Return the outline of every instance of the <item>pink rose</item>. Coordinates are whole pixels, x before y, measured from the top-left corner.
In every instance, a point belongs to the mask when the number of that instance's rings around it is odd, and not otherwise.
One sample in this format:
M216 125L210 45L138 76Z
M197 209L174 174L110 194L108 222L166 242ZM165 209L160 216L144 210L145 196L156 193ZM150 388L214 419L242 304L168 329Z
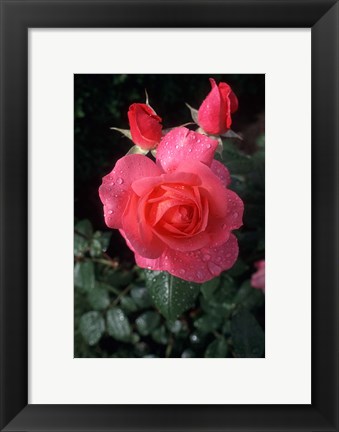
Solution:
M259 289L261 289L264 293L265 291L265 260L262 260L255 263L255 268L256 266L257 270L252 276L251 279L251 283L252 287Z
M118 160L112 172L104 177L99 193L103 205L106 224L111 228L119 229L130 248L134 251L137 264L144 268L167 271L173 275L189 281L202 283L211 279L234 265L238 255L237 238L230 232L242 226L243 203L236 193L228 189L230 178L228 170L219 162L213 159L217 145L217 141L183 127L179 127L169 132L162 140L157 149L156 163L146 156L140 155L129 155Z
M128 116L132 139L134 143L143 149L147 150L154 149L159 143L161 139L162 133L161 119L149 105L140 103L134 103L129 107Z
M202 103L198 111L198 121L199 125L206 133L214 135L219 135L224 133L230 129L232 121L231 114L238 109L238 99L228 84L222 82L217 85L214 79L210 78L212 89L205 99Z

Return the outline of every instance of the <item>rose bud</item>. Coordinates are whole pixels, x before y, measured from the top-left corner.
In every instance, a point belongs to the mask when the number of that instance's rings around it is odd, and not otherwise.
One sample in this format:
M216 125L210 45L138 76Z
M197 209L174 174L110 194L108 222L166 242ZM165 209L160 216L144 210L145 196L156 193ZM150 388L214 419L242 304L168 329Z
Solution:
M202 103L198 111L198 124L206 133L214 135L220 135L226 132L230 129L232 121L231 116L238 108L238 99L228 84L222 82L217 85L214 79L210 78L210 81L212 88L210 92Z
M129 107L128 116L132 139L135 144L145 150L150 150L156 148L161 139L162 133L162 127L161 122L162 120L149 105L141 103L134 103Z
M238 242L232 231L242 226L243 203L237 194L228 188L230 181L230 173L214 156L218 142L210 137L180 127L174 129L164 136L157 149L156 163L146 156L138 154L128 155L118 160L112 171L104 177L99 193L104 209L105 221L108 227L119 229L129 247L135 254L136 263L143 268L165 271L184 280L202 283L211 279L233 266L238 256Z
M265 289L265 260L262 260L255 263L255 268L256 266L257 270L252 276L251 279L251 284L253 288L261 289L264 293Z

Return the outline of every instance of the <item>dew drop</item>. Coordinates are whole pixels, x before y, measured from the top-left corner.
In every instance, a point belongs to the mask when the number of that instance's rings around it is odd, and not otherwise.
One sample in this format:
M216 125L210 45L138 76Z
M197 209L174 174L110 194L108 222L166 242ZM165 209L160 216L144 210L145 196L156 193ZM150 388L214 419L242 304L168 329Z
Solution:
M213 275L217 276L219 275L221 271L221 267L216 264L212 262L209 262L208 265L208 267L210 271Z
M200 143L202 141L199 139L198 138L197 143Z
M203 275L199 270L196 274L196 276L200 279L202 279Z
M223 224L222 227L222 229L226 230L227 229L227 225L225 224Z
M209 261L211 257L211 255L210 255L206 253L206 255L205 253L202 257L202 260L205 262Z
M211 147L210 143L209 145L208 143L207 148L210 149Z
M120 185L124 183L124 180L120 177L118 177L116 181L116 183Z
M183 275L187 272L183 269L180 269L179 272L182 276Z
M235 217L233 218L237 218L238 216L238 212L234 212L233 216Z
M112 214L114 212L112 210L108 210L108 214Z

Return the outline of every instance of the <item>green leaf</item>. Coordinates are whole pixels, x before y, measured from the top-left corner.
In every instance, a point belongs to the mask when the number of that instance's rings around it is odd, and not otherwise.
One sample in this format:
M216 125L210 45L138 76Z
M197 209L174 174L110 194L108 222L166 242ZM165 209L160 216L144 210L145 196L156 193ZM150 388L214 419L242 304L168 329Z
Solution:
M193 108L194 107L191 107L187 102L186 105L189 109L191 113L191 116L193 120L197 125L198 123L198 110Z
M138 330L141 335L146 336L150 334L158 325L160 321L160 316L155 312L151 311L147 311L138 317L135 322Z
M105 323L103 318L99 312L92 311L85 314L80 318L79 327L81 333L86 342L90 345L95 345L100 339L105 329Z
M228 140L223 140L223 147L222 158L223 162L229 170L232 175L236 175L247 174L252 171L253 163L252 158L244 153L243 153L232 143L230 139L226 139Z
M83 292L88 292L94 289L95 283L94 266L93 262L89 261L82 262L76 262L74 270L74 285L78 288Z
M120 303L120 304L122 308L126 313L130 313L134 312L138 310L138 307L134 300L130 297L129 296L125 296L121 298Z
M163 325L153 331L152 333L152 337L154 341L160 344L165 345L168 343L168 338L165 327Z
M79 221L75 226L74 231L75 229L74 238L74 255L82 257L88 249L90 244L90 239L93 233L92 226L89 220L85 219L86 220Z
M110 336L112 336L114 339L126 342L130 341L131 337L131 328L127 317L123 311L119 308L113 308L108 311L106 315L107 325L107 330Z
M235 297L234 301L237 305L241 305L244 309L245 308L249 310L255 308L253 307L259 306L263 303L264 299L264 295L261 290L256 289L252 287L249 279L242 284Z
M111 236L111 232L106 232L96 231L93 236L90 245L90 253L92 257L96 257L101 256L102 253L107 250L110 240Z
M89 292L88 296L88 300L91 306L94 310L103 310L107 308L109 306L110 302L109 296L106 290L102 288L101 288L99 284L96 284L95 288Z
M227 356L228 348L226 340L223 338L218 338L209 344L205 352L205 358L224 358Z
M114 287L124 287L126 286L132 281L133 277L133 273L130 271L122 271L114 269L109 269L108 273L106 274L105 279L107 283Z
M265 347L265 338L264 333L260 326L252 314L245 310L242 310L233 317L231 324L231 333L236 357L253 358L259 358L263 356Z
M78 233L82 234L84 237L91 238L93 234L93 229L90 221L86 219L79 221L75 226L75 231Z
M208 300L212 298L213 294L217 289L219 287L220 281L220 277L216 277L218 278L214 278L209 281L202 284L201 287L201 291L205 299Z
M101 255L102 253L102 248L101 244L99 240L95 238L93 238L91 242L90 249L90 255L93 257L97 257Z
M143 149L140 147L136 145L135 145L130 148L130 149L126 154L126 155L135 154L140 154L145 155L149 152L148 148L147 150Z
M243 261L239 258L238 259L234 265L230 270L228 270L227 274L232 277L236 277L240 276L248 270L248 265Z
M166 272L146 270L145 269L146 285L155 305L166 319L170 320L174 320L180 316L184 312L193 306L200 290L200 285L195 283L185 281L175 277Z
M241 136L232 130L230 129L225 133L220 135L222 136L222 137L230 139L236 139L243 140L242 136Z
M86 251L88 250L89 246L89 241L84 237L80 235L75 233L74 236L74 255L78 257L79 257L83 256Z
M203 333L207 333L212 332L217 329L222 322L222 317L214 314L215 315L203 315L194 322L194 327L201 331Z
M152 300L147 289L143 287L136 286L131 289L131 296L139 308L147 308L153 305Z
M114 127L109 128L111 129L119 132L131 140L132 140L132 138L131 133L129 129L122 129Z

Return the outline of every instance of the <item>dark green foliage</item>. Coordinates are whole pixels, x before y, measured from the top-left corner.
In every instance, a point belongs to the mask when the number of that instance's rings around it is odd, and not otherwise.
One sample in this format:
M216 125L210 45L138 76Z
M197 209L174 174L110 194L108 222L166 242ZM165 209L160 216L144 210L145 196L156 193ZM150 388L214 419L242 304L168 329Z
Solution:
M238 313L233 317L231 327L231 333L236 357L247 357L251 358L256 357L262 357L265 347L265 340L263 331L252 314L244 310Z
M114 262L108 259L102 251L100 257L93 257L89 248L81 257L75 254L75 357L179 357L183 358L202 357L261 357L264 352L264 339L262 327L254 317L258 316L262 324L264 297L262 292L251 287L249 280L251 272L249 265L242 261L235 267L233 272L223 272L221 276L203 284L192 284L173 277L165 272L153 272L135 267L129 270L120 267L114 268ZM79 226L87 226L87 234L93 232L87 222Z

